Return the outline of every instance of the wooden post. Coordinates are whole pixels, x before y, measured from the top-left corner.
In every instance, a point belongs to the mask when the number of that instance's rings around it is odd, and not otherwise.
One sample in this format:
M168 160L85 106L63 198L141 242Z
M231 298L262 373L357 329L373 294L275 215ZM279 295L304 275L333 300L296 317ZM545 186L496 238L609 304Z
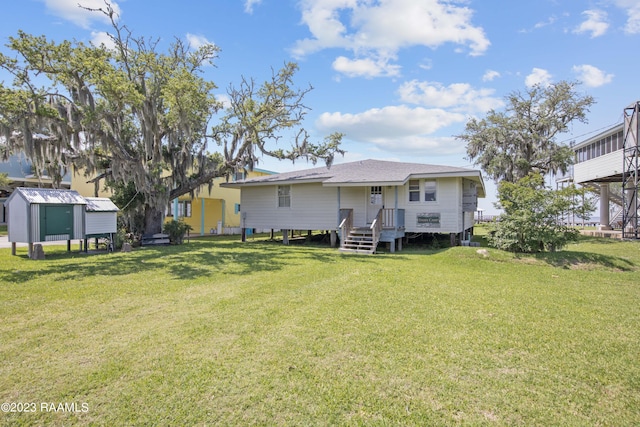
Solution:
M270 240L272 240L273 242L274 238L274 229L271 229L270 232Z
M71 240L67 240L67 251L70 252L71 250Z
M288 229L284 229L282 230L283 236L283 244L285 245L289 245L289 231Z
M241 231L241 240L242 242L246 242L246 228L242 228Z
M29 243L28 244L28 257L31 259L33 255L33 243L31 242Z
M337 231L335 230L331 230L330 233L330 243L332 248L335 248L337 244Z
M11 245L11 253L14 257L16 254L16 249L17 245L16 242L12 242Z

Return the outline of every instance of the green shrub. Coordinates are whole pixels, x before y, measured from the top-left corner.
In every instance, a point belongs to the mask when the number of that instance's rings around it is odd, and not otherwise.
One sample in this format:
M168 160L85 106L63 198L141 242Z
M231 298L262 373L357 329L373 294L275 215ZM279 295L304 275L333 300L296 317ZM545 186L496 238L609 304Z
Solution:
M184 240L184 237L189 230L190 232L193 228L182 220L171 220L165 224L163 229L164 233L168 234L170 240L172 244L182 244Z
M569 243L577 240L579 233L576 229L568 226L559 221L563 213L573 212L579 217L586 217L593 209L593 204L585 195L585 190L570 186L556 191L545 187L543 176L532 174L514 183L504 181L499 184L498 191L499 207L503 208L504 212L492 226L488 236L488 244L496 248L513 252L534 253L560 249Z
M119 228L116 233L114 237L115 238L114 247L115 250L119 250L122 249L124 243L128 243L134 245L135 240L133 234L128 232L125 228Z

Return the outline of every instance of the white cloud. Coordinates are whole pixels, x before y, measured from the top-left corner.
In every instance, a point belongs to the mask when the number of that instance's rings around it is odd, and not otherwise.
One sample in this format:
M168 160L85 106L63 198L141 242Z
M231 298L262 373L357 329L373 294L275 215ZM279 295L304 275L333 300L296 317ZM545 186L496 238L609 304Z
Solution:
M106 32L102 32L92 31L91 34L91 43L96 46L104 45L108 49L115 49L115 44L111 37Z
M585 10L582 14L587 16L587 20L583 22L573 31L579 34L586 33L590 33L592 39L593 38L598 37L604 35L608 29L609 25L607 21L607 13L601 10L593 9L595 10Z
M525 85L528 87L532 87L536 85L547 86L551 85L552 78L551 74L546 70L538 68L533 68L532 72L525 78Z
M553 26L559 20L558 16L554 15L552 15L544 21L540 21L534 24L534 26L530 28L522 28L517 32L525 34L534 32L534 31L542 29L549 26Z
M399 76L401 66L389 64L388 61L382 60L376 60L372 58L358 59L352 60L343 56L339 56L333 63L333 69L350 77L358 77L362 76L368 78L386 76Z
M545 21L539 22L534 25L534 29L539 29L548 26L552 25L557 21L557 17L554 15L553 15L549 17L547 21Z
M433 68L433 64L431 59L425 59L419 64L419 68L426 70L430 70Z
M55 15L72 22L81 27L88 29L92 21L99 21L108 22L108 18L100 12L88 10L84 8L95 9L106 9L104 0L43 0L47 8ZM121 13L120 6L114 1L109 2L115 13L119 16Z
M216 100L222 104L222 108L225 109L231 108L232 104L231 99L228 94L224 93L220 93L215 95Z
M628 18L627 22L625 26L625 32L629 34L640 34L640 3L636 0L616 0L615 3L618 7L624 9L627 14Z
M430 107L445 108L458 112L463 112L469 114L473 112L484 112L501 107L505 103L500 99L492 96L495 91L492 89L474 89L470 84L464 83L455 83L445 87L439 83L413 80L402 85L399 90L400 95L403 102Z
M400 153L405 155L408 154L412 156L433 156L460 155L465 153L465 143L458 140L454 137L441 137L429 136L414 135L410 136L397 138L389 138L374 140L370 142L376 147L386 152L396 154Z
M313 36L296 42L292 50L293 56L300 57L328 48L340 48L352 51L359 61L366 57L379 58L394 58L400 49L415 46L426 46L434 49L446 43L452 43L466 48L471 55L481 55L486 51L490 43L481 27L474 26L471 22L473 13L471 9L438 0L390 0L374 2L370 0L301 0L302 20Z
M262 0L245 0L245 9L244 7L245 12L250 14L253 13L253 9L255 5L257 5L261 4Z
M203 46L208 45L213 45L214 43L209 41L206 37L200 35L196 35L189 33L186 34L186 39L190 47L194 49L197 49Z
M501 75L498 71L492 70L487 70L483 76L482 75L482 80L486 82L488 81L492 81L497 78L501 77Z
M578 75L578 79L583 82L586 86L591 87L598 87L611 82L614 76L613 74L607 74L603 71L591 65L583 65L573 66L573 71Z
M464 114L449 112L441 109L412 108L403 105L399 106L390 106L379 109L372 109L358 114L328 113L323 113L316 122L317 128L324 132L343 132L346 138L353 141L373 144L381 149L396 152L428 154L434 155L459 154L464 152L464 144L458 144L453 137L440 137L430 135L441 129L450 125L465 122L468 117Z

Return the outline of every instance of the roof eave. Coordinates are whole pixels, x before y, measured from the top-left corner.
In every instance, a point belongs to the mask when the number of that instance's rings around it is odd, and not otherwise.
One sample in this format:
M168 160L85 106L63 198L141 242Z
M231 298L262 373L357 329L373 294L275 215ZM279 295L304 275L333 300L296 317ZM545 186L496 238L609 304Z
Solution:
M328 187L351 187L374 186L403 186L407 180L402 181L346 181L336 182L332 181L323 183L323 186Z
M480 175L480 172L475 170L467 170L465 171L457 171L443 172L425 173L421 173L411 174L410 178L413 179L441 178L456 177L461 177L465 178L472 177L476 177Z
M318 183L324 183L322 182L328 178L321 179L287 179L279 180L257 181L254 182L250 180L248 181L243 181L224 183L220 184L220 187L227 188L239 188L255 186L285 185L297 184Z

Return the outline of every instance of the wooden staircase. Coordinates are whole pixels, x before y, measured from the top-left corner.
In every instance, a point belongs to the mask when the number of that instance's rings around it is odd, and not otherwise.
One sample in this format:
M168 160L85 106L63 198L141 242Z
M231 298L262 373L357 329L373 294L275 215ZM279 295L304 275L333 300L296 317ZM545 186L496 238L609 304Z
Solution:
M369 227L353 227L343 241L340 248L340 252L351 253L370 254L374 254L378 244L378 240L374 239L374 231Z

